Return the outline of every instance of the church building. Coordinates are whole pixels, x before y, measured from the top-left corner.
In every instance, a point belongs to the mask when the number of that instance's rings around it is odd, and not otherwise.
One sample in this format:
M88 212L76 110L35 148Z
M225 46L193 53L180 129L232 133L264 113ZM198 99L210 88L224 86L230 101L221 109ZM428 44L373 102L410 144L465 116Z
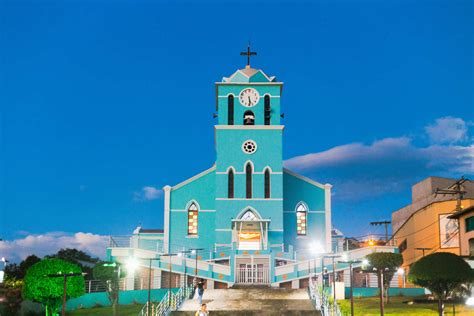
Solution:
M216 158L209 168L178 184L164 187L164 232L136 229L130 245L137 255L140 249L155 250L157 258L162 253L162 258L153 263L159 274L171 266L173 272L180 274L197 275L212 283L228 286L238 283L278 285L299 277L298 266L291 265L293 270L281 271L287 264L309 259L315 246L322 253L331 252L331 184L322 184L284 168L282 139L285 127L282 123L283 82L259 69L250 67L250 57L254 52L246 51L248 63L245 67L215 83L217 123L214 127ZM122 257L119 249L111 248L110 257ZM150 257L150 253L142 252L140 256ZM177 256L163 257L167 254L181 254Z

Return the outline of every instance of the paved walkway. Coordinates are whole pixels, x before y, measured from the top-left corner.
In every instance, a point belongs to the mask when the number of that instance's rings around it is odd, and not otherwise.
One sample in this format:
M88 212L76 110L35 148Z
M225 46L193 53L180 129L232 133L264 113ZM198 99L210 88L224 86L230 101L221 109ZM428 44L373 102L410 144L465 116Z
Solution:
M308 295L307 291L303 289L299 290L277 289L258 289L251 288L247 289L225 289L205 290L202 302L206 303L211 315L257 315L261 316L266 315L320 315L314 309ZM196 299L185 301L179 312L173 312L173 315L193 315L199 307Z

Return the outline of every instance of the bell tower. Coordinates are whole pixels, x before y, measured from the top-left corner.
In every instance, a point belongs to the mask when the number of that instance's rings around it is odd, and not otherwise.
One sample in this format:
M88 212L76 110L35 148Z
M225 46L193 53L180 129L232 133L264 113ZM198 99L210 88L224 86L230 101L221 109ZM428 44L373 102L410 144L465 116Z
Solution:
M218 123L215 127L216 165L216 245L227 246L233 244L239 249L246 247L253 250L268 249L273 245L283 245L283 182L282 137L284 126L280 124L280 102L283 83L277 81L275 77L266 75L263 71L250 67L250 57L257 55L248 47L247 51L240 54L247 56L247 65L216 84L216 104L218 115ZM242 238L250 238L251 242L246 241Z

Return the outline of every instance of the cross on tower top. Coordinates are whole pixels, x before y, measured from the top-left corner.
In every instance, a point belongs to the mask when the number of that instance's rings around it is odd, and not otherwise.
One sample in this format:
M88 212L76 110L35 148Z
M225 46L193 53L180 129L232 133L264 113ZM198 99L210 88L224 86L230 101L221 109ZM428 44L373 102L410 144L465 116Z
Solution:
M249 42L248 47L246 52L241 52L240 54L241 56L245 56L246 54L247 58L247 68L251 67L250 66L250 56L256 56L257 54L256 52L252 52L250 47L250 43Z

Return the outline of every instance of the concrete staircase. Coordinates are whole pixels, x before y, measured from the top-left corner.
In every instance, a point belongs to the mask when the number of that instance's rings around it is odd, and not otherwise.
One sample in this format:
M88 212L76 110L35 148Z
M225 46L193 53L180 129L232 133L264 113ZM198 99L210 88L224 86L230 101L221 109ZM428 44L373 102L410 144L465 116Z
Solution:
M257 315L261 316L274 315L286 315L293 316L302 315L322 315L314 309L306 289L292 290L287 289L253 288L245 289L221 289L205 290L202 302L207 304L210 315L229 315L248 316ZM172 312L171 315L194 315L199 307L197 301L194 299L185 301L180 310Z

